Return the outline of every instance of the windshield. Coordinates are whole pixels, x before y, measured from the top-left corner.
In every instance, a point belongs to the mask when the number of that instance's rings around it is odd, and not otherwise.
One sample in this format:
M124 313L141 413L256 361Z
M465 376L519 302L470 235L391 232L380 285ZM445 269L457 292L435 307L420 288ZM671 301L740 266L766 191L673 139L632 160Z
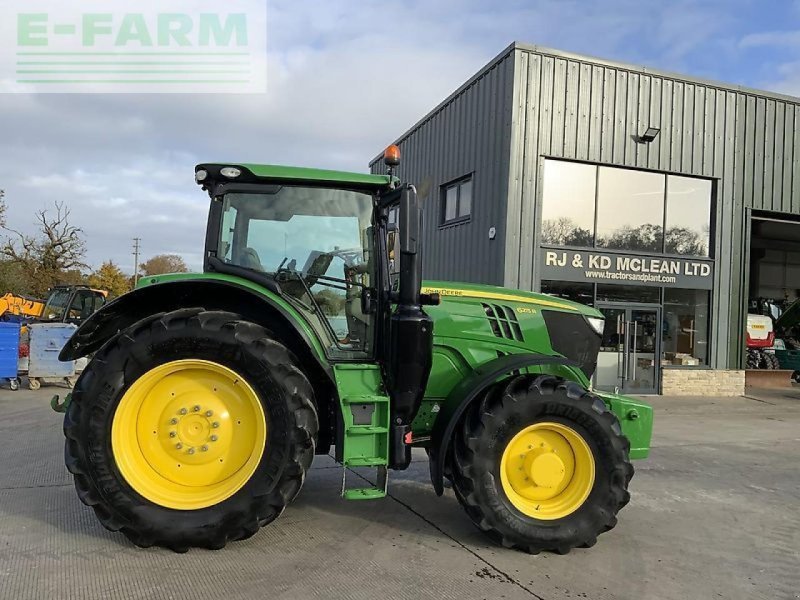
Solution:
M96 291L87 289L77 291L70 306L66 319L67 322L76 322L85 320L105 304L105 297L100 293Z
M70 291L65 289L53 291L46 305L42 315L42 318L46 320L61 321L63 318L64 314L70 295Z
M329 349L332 353L343 352L347 354L369 351L371 324L371 316L361 312L361 291L371 283L372 217L373 200L370 194L354 191L292 186L265 186L265 193L229 193L224 196L222 222L217 255L224 262L271 275L279 282L283 293L296 301L299 307L314 317L309 320L331 343Z

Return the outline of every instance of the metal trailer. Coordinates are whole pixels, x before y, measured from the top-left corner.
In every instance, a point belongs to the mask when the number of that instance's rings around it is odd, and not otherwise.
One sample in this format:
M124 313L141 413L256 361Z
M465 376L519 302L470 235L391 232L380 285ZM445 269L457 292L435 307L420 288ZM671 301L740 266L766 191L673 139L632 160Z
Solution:
M71 387L75 373L75 361L60 362L57 356L77 328L75 324L63 323L34 323L29 326L30 350L28 372L29 388L33 390L40 388L42 381L54 380L63 381Z

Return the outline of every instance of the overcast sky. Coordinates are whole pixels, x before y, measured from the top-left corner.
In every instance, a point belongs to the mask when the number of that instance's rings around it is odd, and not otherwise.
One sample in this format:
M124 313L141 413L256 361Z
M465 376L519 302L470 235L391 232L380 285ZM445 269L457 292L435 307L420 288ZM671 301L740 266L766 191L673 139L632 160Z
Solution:
M206 161L262 162L366 171L370 159L514 40L792 94L800 95L800 1L780 0L550 0L546 1L364 0L268 0L268 94L258 95L0 94L1 149L0 188L6 189L10 224L29 231L35 210L61 198L72 209L74 222L86 231L89 264L96 265L109 258L132 271L131 237L141 237L144 257L159 253L178 253L194 268L199 268L208 199L193 182L193 165Z

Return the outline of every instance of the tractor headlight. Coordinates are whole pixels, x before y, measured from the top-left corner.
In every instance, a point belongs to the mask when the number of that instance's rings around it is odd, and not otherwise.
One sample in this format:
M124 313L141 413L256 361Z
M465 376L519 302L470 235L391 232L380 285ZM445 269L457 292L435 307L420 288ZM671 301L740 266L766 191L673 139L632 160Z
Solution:
M604 329L604 319L596 317L586 317L587 321L592 328L598 335L602 336Z
M200 183L206 179L208 174L206 170L202 169L201 169L197 171L196 172L195 176L196 182Z

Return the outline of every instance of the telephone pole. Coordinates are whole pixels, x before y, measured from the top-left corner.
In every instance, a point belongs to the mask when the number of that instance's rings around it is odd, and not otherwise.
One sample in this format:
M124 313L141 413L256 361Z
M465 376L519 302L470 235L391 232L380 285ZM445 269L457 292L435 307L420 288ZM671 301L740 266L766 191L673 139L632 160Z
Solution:
M134 257L134 288L138 283L138 273L139 263L140 245L141 239L136 236L133 240L133 251L132 253Z

